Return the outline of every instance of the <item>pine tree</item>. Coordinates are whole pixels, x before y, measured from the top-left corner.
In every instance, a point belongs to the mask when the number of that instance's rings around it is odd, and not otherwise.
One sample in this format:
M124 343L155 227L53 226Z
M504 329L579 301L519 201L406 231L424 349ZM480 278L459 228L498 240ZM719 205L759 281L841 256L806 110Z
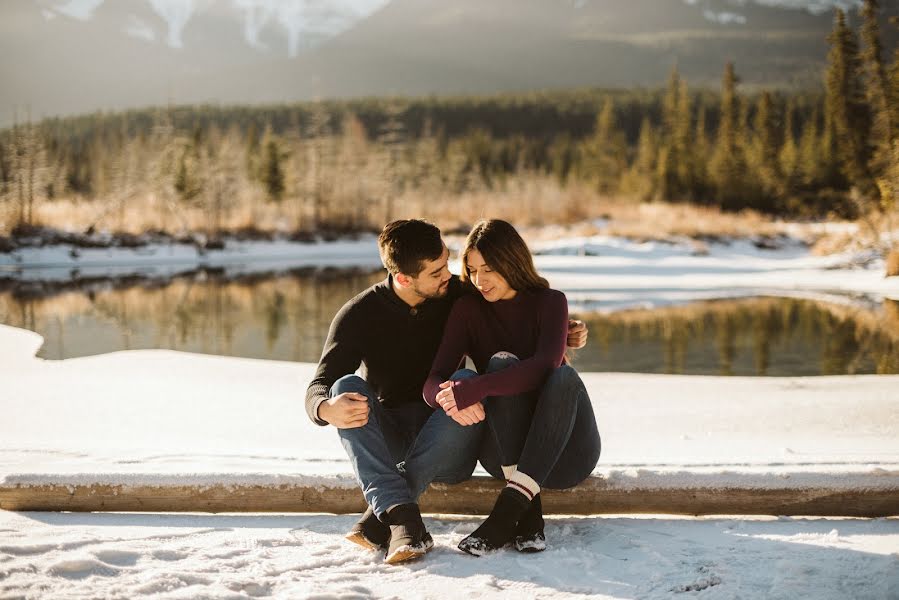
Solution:
M894 49L893 59L887 73L889 97L889 103L891 111L891 121L893 125L892 131L894 136L899 136L899 44ZM891 17L891 24L899 31L899 16Z
M625 193L632 194L642 201L651 200L655 194L657 146L658 146L649 118L644 116L641 126L635 160L622 179L622 188Z
M722 85L720 119L715 150L710 166L710 175L715 186L717 200L723 208L732 209L741 208L745 179L745 164L740 141L740 116L736 88L738 81L733 64L729 61L725 67Z
M674 200L681 194L681 188L678 173L678 169L681 159L677 136L681 87L681 80L676 63L671 70L662 106L662 122L659 139L660 143L658 154L655 177L656 181L656 196L663 200Z
M868 167L875 179L882 179L886 176L892 156L892 144L897 138L890 108L890 86L882 56L882 47L879 30L878 17L880 11L877 0L865 0L862 12L862 25L861 29L862 51L860 58L864 74L866 98L871 117L870 135L865 140L869 146L867 150L870 157Z
M804 187L813 189L823 182L822 173L829 173L828 168L835 168L835 162L825 157L832 156L833 149L832 144L822 139L819 128L820 115L817 108L804 123L802 129L799 146L799 162L798 167L802 183Z
M679 101L681 89L681 80L676 63L672 68L670 73L665 96L663 100L661 137L664 143L668 143L672 142L674 137L679 115Z
M587 178L595 182L597 191L601 194L611 194L617 191L625 164L626 141L622 132L617 128L615 120L614 101L607 97L597 118L595 130L593 136L585 140L582 151L584 156L583 163L584 173Z
M765 210L773 210L775 206L775 199L782 187L782 176L780 172L778 160L778 152L779 144L777 126L773 113L773 107L770 93L766 91L760 95L756 108L750 154L752 161L752 167L762 194L758 208Z
M794 131L795 100L790 99L786 105L783 132L783 142L778 153L779 169L783 176L784 193L788 198L796 193L800 179L799 166L799 148L796 142Z
M688 86L686 80L680 80L677 117L674 130L674 145L676 162L675 166L677 194L686 199L690 198L697 192L696 171L697 156L691 151L692 133L692 124L691 103Z
M828 57L828 65L826 77L826 109L829 122L832 126L839 169L847 178L850 185L857 188L865 198L873 196L873 184L868 167L871 154L865 140L870 130L870 121L865 99L864 87L861 78L861 67L855 33L847 26L845 14L841 9L837 9L832 33L827 37L831 47Z
M707 192L710 187L709 182L709 172L710 150L706 124L706 107L700 103L697 113L695 132L692 139L691 162L693 167L694 183L692 194L694 200L707 201Z

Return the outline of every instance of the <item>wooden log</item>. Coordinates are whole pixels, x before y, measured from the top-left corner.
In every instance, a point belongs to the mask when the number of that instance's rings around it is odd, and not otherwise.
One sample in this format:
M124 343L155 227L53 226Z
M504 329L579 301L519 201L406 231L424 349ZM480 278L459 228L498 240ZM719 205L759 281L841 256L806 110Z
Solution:
M577 487L564 491L544 490L544 509L547 514L636 514L826 516L882 517L899 515L899 489L892 487L850 489L818 487L655 487L617 486L600 477L591 477ZM345 485L260 484L167 485L93 484L28 484L0 483L0 509L22 511L210 512L295 512L358 513L365 508L359 489ZM433 484L421 499L422 510L427 513L486 514L491 509L502 484L489 478L477 477L458 485Z

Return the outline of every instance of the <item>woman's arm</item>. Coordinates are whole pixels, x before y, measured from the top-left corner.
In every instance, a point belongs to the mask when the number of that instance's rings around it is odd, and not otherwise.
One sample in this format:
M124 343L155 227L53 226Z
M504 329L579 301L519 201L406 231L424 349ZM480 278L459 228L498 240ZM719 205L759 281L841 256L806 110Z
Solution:
M468 349L469 338L467 325L470 319L470 309L467 305L467 301L463 298L456 301L447 320L440 345L429 375L424 385L423 394L424 401L434 408L439 408L435 398L440 390L440 384L448 380L453 373L457 370Z
M540 329L535 354L504 369L454 383L453 394L457 408L462 410L490 396L508 395L532 390L541 385L552 370L560 366L564 356L568 331L568 306L564 294L555 291L545 296L538 315Z

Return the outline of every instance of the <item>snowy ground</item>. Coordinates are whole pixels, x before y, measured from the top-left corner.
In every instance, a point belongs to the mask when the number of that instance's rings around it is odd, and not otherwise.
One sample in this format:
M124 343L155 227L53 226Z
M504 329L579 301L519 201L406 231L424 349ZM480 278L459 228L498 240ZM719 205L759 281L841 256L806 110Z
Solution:
M548 526L549 550L540 556L521 556L509 550L481 560L456 552L453 545L478 524L472 517L437 516L427 519L438 545L421 563L393 567L341 540L352 516L0 513L0 597L316 597L661 598L686 593L718 598L899 598L899 519L814 519L551 517ZM314 365L197 355L168 351L131 351L55 362L33 358L42 341L36 333L0 326L0 483L78 482L245 481L277 483L285 478L348 483L349 465L332 429L310 425L303 409L303 392ZM789 378L707 377L588 373L583 375L594 401L605 448L596 473L622 485L740 484L899 488L899 376ZM542 244L537 265L573 302L605 309L772 291L778 294L899 299L898 278L883 279L881 266L845 270L854 257L811 257L799 246L764 252L747 243L711 247L707 256L692 256L690 247L595 238ZM245 262L225 269L265 269L302 260L357 265L372 258L372 240L322 247L306 246L269 259L250 252ZM163 261L147 258L148 273L197 267L197 260ZM20 265L6 269L17 277L42 279L56 268ZM133 269L124 263L80 265L78 269ZM59 265L67 278L73 265Z
M426 519L437 546L423 561L397 566L384 565L377 554L362 551L341 539L354 520L349 516L307 515L81 514L0 512L0 597L61 598L242 598L266 596L281 598L600 598L645 599L678 597L737 598L889 599L899 597L899 520L711 518L707 519L637 518L549 518L547 528L549 549L541 555L522 555L510 550L479 559L457 552L454 545L477 525L472 518L442 516Z
M477 525L477 518L439 515L427 518L438 548L421 563L390 567L341 539L353 521L352 516L23 513L0 512L0 597L161 597L179 598L271 596L289 598L483 597L492 598L665 598L683 592L713 597L890 598L899 595L899 519L824 519L552 517L548 523L549 550L537 557L507 551L479 560L457 552L454 545ZM0 407L9 418L0 422L0 482L15 483L115 481L124 483L157 482L251 481L261 483L316 477L347 484L348 465L333 430L312 426L302 410L302 391L314 366L158 351L134 351L55 362L32 358L41 338L32 332L0 326ZM861 487L897 487L899 473L899 411L895 410L899 377L725 378L584 374L596 405L605 450L597 472L623 485L750 482Z
M146 476L204 477L251 476L276 482L278 477L299 475L334 476L350 473L346 456L333 430L312 425L305 414L303 396L315 365L202 355L160 350L129 351L57 361L32 358L42 339L32 332L0 325L0 408L15 418L0 420L0 476L18 483L46 481L49 474L72 477L129 476L134 484ZM702 377L604 373L584 373L593 400L604 444L599 473L622 482L649 478L668 479L676 472L721 478L753 474L782 482L784 474L825 480L829 474L852 474L877 487L899 479L899 412L896 408L899 376L850 376L794 378Z

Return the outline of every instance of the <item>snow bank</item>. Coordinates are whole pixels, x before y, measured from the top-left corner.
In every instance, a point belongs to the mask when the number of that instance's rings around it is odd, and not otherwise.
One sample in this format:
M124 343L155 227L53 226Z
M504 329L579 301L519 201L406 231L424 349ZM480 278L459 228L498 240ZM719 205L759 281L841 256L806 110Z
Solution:
M379 267L380 263L375 236L365 236L358 240L306 243L282 240L269 242L228 240L223 250L201 250L196 245L180 244L152 244L136 248L76 248L70 244L39 247L24 247L7 254L0 253L0 274L20 280L65 281L72 279L74 271L81 278L139 276L153 278L165 278L202 268L223 269L229 276L282 270L306 266L366 266Z
M254 481L272 485L305 477L326 477L348 486L349 464L333 428L314 426L305 415L303 397L315 365L190 354L171 351L141 350L57 361L32 358L0 363L0 410L13 417L0 420L0 477L8 483L113 481L152 484L164 481ZM849 376L794 378L704 377L602 373L584 373L603 439L603 453L596 472L623 486L773 486L782 481L786 485L873 487L894 486L899 472L899 413L896 409L899 376ZM33 357L36 346L35 334L0 325L0 357Z
M534 244L536 267L548 277L553 286L567 293L573 311L612 310L635 307L649 307L700 300L761 295L792 296L844 301L864 296L876 301L885 297L899 300L899 278L883 278L883 260L850 254L813 257L804 245L789 240L777 249L760 249L750 240L706 244L706 249L698 253L694 243L637 242L603 235L584 238L568 238ZM367 237L354 241L306 243L284 241L268 242L228 242L223 250L198 251L194 245L152 245L142 248L97 248L77 249L67 246L23 248L9 254L0 254L0 276L20 280L67 281L74 278L141 276L151 278L165 278L202 268L220 269L226 277L255 273L275 273L304 266L380 267L375 238ZM450 267L458 273L458 261L453 259Z

